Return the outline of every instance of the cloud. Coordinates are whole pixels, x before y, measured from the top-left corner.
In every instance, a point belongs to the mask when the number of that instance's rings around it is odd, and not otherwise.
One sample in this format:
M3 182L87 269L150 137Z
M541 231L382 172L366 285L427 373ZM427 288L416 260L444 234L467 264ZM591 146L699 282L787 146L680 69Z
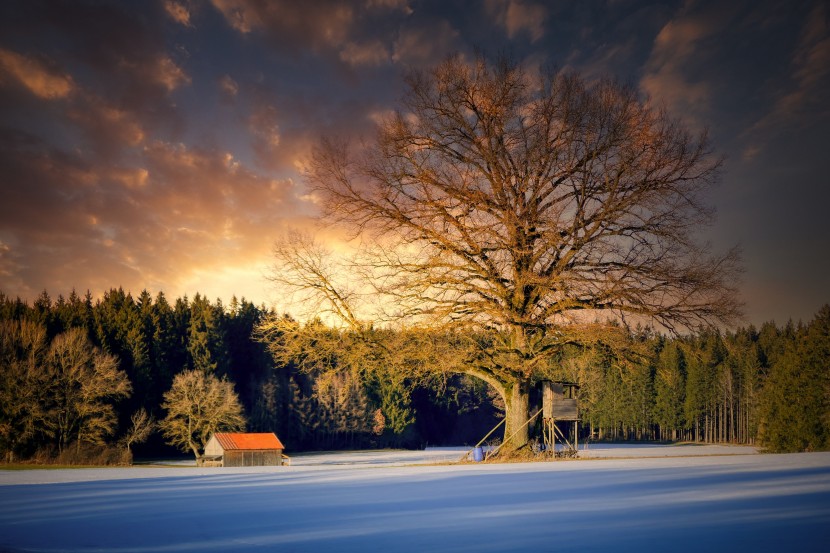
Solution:
M281 138L278 113L277 109L273 105L265 104L256 107L249 117L248 122L248 129L252 137L254 151L260 164L266 167L274 167L274 162L276 151L279 147L281 142Z
M526 3L520 0L487 0L486 9L491 18L499 25L505 28L508 38L512 39L522 33L527 33L533 43L539 40L544 36L544 25L547 15L547 11L544 6L532 3Z
M333 0L297 3L292 0L277 0L269 2L261 2L254 0L212 0L212 4L222 14L229 25L240 33L247 34L256 31L265 32L272 40L281 45L299 48L305 46L315 48L341 45L346 42L355 16L353 8L348 4Z
M224 75L219 78L218 83L221 99L226 102L231 102L235 99L239 92L239 84L232 78L228 75Z
M2 14L4 19L0 35L0 87L4 102L15 107L3 113L3 125L35 129L53 143L74 142L77 147L92 147L102 154L111 155L120 152L123 146L137 146L152 132L178 133L183 129L182 108L170 98L192 83L192 79L185 65L189 58L185 48L168 48L164 34L168 17L163 3L93 2L80 0L76 2L51 2L48 8L15 9Z
M247 2L243 0L211 0L214 7L220 11L230 26L241 33L249 33L255 28L263 25L256 6L253 2Z
M106 158L110 158L123 149L140 145L146 139L146 134L141 122L135 113L112 106L107 104L105 100L90 94L85 94L79 100L69 107L66 113L67 119L76 125L83 133L86 139L95 152Z
M360 44L353 42L348 42L340 52L339 56L341 60L353 66L367 65L368 66L375 66L390 62L391 57L389 51L380 41L372 41L372 42Z
M163 5L166 13L170 19L182 25L187 27L191 26L190 19L191 16L190 11L184 4L173 0L166 0Z
M230 27L242 34L257 34L265 36L272 47L280 51L304 56L311 52L330 62L343 63L353 68L380 66L389 63L392 57L392 44L409 22L410 17L414 12L407 0L365 0L362 5L336 0L320 0L313 2L295 2L291 0L276 0L269 2L260 2L256 0L211 0L212 4L222 15Z
M374 8L383 8L400 11L410 16L414 11L410 6L410 0L366 0L366 7L371 9Z
M174 90L180 86L186 84L190 84L191 80L189 76L169 57L165 55L158 58L149 66L148 76L152 80L163 86L169 92Z
M425 21L416 26L409 26L401 30L400 34L394 45L393 61L408 66L417 66L432 65L449 55L459 50L461 45L459 32L446 20L439 19L437 20Z
M830 112L827 102L827 91L830 86L830 27L828 27L828 9L825 3L816 3L807 14L798 37L797 44L791 55L789 75L780 81L782 85L774 93L776 98L770 111L752 126L750 133L763 132L813 123L818 118L827 116Z
M0 78L0 84L5 80L10 78L16 81L37 97L48 100L52 100L64 98L71 94L75 88L75 84L70 76L59 69L53 64L36 58L23 55L8 49L0 48L0 75L5 75L6 79Z
M273 238L286 222L301 220L314 208L299 198L299 191L290 179L279 180L253 171L226 151L191 148L181 144L155 141L143 148L135 164L90 165L77 152L64 152L47 148L26 136L5 134L0 163L7 171L1 187L5 201L0 210L0 290L10 287L32 297L43 287L66 293L73 287L98 293L119 284L133 290L162 288L169 294L191 293L214 274L223 274L230 268L266 267Z
M646 64L644 74L640 82L641 88L653 98L666 104L675 115L683 114L688 118L693 118L706 110L710 99L711 89L707 82L693 78L688 71L698 53L698 45L718 28L700 16L682 15L665 24L655 39L651 54Z

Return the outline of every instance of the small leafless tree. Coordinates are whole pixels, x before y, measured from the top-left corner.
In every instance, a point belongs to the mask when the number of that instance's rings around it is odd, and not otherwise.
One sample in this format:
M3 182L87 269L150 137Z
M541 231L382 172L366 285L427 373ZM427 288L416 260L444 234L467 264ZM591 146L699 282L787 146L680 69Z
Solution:
M132 445L145 442L156 428L156 422L153 416L149 414L143 407L131 415L131 422L130 426L120 441L130 455Z
M614 325L633 320L675 330L732 322L741 312L735 283L740 270L737 250L716 255L694 235L712 220L713 213L704 201L706 189L716 181L721 161L711 153L705 132L696 136L634 90L609 79L591 83L566 71L533 77L519 65L503 59L493 63L481 57L470 64L456 56L429 71L411 72L400 110L379 123L376 138L357 152L348 141L325 139L315 149L307 180L322 202L325 221L343 226L383 249L371 264L378 292L393 300L398 313L426 325L453 324L490 332L494 338L480 340L464 370L487 381L503 396L507 411L506 435L517 448L527 442L528 394L531 384L549 368L551 355L565 344L614 340ZM344 309L347 297L321 283L319 272L288 264L292 276L282 279L328 300L349 323L355 312Z
M176 375L171 388L164 395L163 407L167 412L166 417L158 423L168 442L184 451L192 451L198 463L201 463L204 448L211 435L218 431L231 431L244 429L246 422L236 393L231 382L199 370L191 370Z

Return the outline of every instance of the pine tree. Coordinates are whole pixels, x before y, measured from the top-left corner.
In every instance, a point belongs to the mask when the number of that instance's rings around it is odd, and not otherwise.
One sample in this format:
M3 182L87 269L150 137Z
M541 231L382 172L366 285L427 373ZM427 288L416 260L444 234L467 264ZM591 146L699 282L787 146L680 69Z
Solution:
M784 342L770 367L763 390L760 411L760 441L773 451L806 451L823 449L830 446L830 429L828 419L827 367L830 362L830 307L824 306L807 328L788 325L781 337Z
M664 346L658 354L655 378L655 421L660 427L662 439L678 440L678 430L684 426L683 407L685 400L686 374L686 362L682 350L675 341L666 341Z
M214 308L206 298L197 293L190 305L190 311L189 326L187 338L187 349L190 356L189 366L195 370L200 370L208 374L226 375L227 371L224 332L222 325L223 310L220 305Z

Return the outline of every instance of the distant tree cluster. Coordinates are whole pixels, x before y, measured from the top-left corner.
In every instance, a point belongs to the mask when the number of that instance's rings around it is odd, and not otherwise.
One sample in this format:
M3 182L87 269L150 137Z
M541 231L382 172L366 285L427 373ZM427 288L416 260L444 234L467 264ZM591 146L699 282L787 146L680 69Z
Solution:
M85 459L90 462L126 462L135 448L145 455L170 454L169 444L198 456L213 430L275 431L293 450L460 444L478 441L505 413L499 394L483 381L462 373L465 342L450 334L369 329L333 329L317 321L302 325L282 315L281 338L263 335L261 321L276 315L243 299L227 307L198 295L169 302L161 292L154 300L144 291L136 298L116 288L98 300L73 294L53 301L45 292L32 305L0 295L0 453L3 459ZM825 305L809 324L765 325L722 333L707 331L676 339L644 331L629 333L628 357L599 345L569 347L551 361L547 376L580 383L583 439L688 440L706 442L757 443L779 452L830 448L830 307Z
M562 365L563 375L582 384L580 394L585 432L598 439L684 440L702 442L759 444L775 451L785 452L827 449L830 444L830 307L825 305L808 325L788 323L783 328L767 322L758 329L750 327L731 332L702 331L693 336L673 339L642 333L632 338L642 343L644 356L623 365L597 350L566 360Z
M44 443L54 447L60 456L73 444L78 449L84 444L101 445L112 434L116 423L116 414L111 402L130 395L131 387L126 374L117 368L117 359L92 345L81 328L68 329L48 341L44 326L28 321L12 321L0 321L0 365L3 369L0 384L0 446L8 459L34 441Z
M548 367L540 372L542 378L579 383L582 440L689 441L711 443L757 444L776 452L830 449L830 307L825 305L809 324L788 322L783 328L767 322L758 329L752 326L725 333L707 329L686 336L668 337L646 329L627 332L627 344L614 348L602 343L569 346L550 358ZM294 323L278 325L269 341L276 356L311 362L316 371L326 371L328 361L339 367L350 366L350 357L357 356L354 368L372 372L371 361L384 356L386 365L395 367L394 374L375 373L377 378L387 382L387 393L405 393L415 382L465 371L458 358L465 359L465 343L499 339L497 334L481 333L459 341L446 334L430 333L431 343L412 337L413 331L400 331L387 335L372 328L338 331L312 323L302 327ZM479 380L478 398L503 415L504 405L496 391ZM427 361L419 368L416 351ZM374 345L359 355L365 341ZM539 396L530 398L536 411Z
M112 289L95 301L90 295L52 298L45 291L32 304L0 294L0 458L103 462L125 462L133 450L142 455L170 455L170 443L182 451L197 453L214 430L274 431L293 450L419 445L469 437L454 431L460 418L474 436L495 417L494 407L471 392L478 384L461 377L446 378L440 385L454 392L455 400L435 399L434 393L420 393L398 382L349 370L345 363L322 366L292 358L278 364L253 330L264 316L274 314L245 300L233 300L227 306L198 295L169 302L162 292L154 298L145 290L136 298L120 289ZM210 401L222 416L193 418ZM480 422L472 415L480 410L486 414ZM80 455L88 451L105 452L98 455Z

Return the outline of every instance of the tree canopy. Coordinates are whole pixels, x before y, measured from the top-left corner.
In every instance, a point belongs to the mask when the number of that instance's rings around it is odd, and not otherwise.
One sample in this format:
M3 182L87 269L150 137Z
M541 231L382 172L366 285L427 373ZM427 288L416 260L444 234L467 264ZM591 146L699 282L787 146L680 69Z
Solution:
M172 386L164 395L163 407L168 414L159 424L161 430L170 443L184 451L192 451L197 461L201 460L204 448L212 434L218 431L235 431L244 429L246 421L232 382L200 370L191 370L177 374L174 378Z
M449 324L496 331L498 338L480 341L465 370L486 380L500 392L508 407L507 435L515 434L517 447L527 441L519 426L526 420L528 387L549 369L552 353L567 344L610 340L616 324L632 320L675 330L734 321L741 309L736 288L739 261L736 249L718 255L696 240L696 232L712 220L712 211L705 203L705 192L717 178L721 160L711 153L706 133L694 134L631 88L607 79L591 82L571 72L533 73L511 60L478 58L470 63L458 55L427 71L411 71L399 110L379 122L375 138L356 150L351 140L325 137L314 151L307 180L323 205L323 220L346 227L372 243L376 253L367 261L376 291L388 297L400 317L428 325ZM350 296L320 285L318 266L302 266L286 256L278 258L289 275L280 281L317 292L353 325L355 309L346 307Z

